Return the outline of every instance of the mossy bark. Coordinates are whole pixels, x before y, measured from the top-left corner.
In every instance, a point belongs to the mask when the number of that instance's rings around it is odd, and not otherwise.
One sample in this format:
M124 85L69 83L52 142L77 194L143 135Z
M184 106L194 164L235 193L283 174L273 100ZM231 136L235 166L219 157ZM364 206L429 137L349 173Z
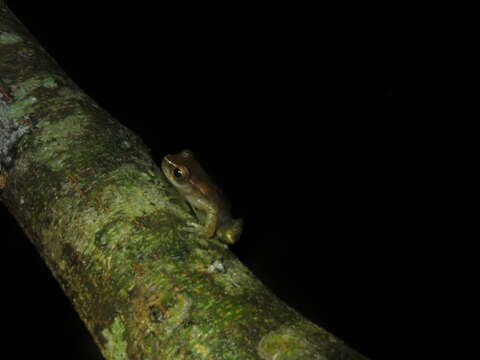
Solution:
M1 166L0 197L37 248L81 316L106 359L276 359L366 359L334 336L304 318L280 301L235 258L226 246L216 239L206 240L181 230L186 220L193 220L189 208L168 183L140 139L103 110L69 79L0 0L0 86L3 93L1 106L5 119L19 128L10 130L3 124L5 135L28 125L28 130L3 157Z

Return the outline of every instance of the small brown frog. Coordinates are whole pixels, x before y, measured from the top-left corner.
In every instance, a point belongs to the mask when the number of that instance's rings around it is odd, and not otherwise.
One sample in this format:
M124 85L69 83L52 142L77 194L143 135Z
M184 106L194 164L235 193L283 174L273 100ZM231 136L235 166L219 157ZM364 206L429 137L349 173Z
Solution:
M162 170L169 181L180 193L191 206L200 223L190 223L191 231L198 232L202 237L211 238L216 234L223 242L230 244L235 243L241 235L243 223L242 219L232 219L228 202L224 197L220 188L215 185L210 179L208 175L197 161L190 150L184 150L178 154L165 156L162 161Z

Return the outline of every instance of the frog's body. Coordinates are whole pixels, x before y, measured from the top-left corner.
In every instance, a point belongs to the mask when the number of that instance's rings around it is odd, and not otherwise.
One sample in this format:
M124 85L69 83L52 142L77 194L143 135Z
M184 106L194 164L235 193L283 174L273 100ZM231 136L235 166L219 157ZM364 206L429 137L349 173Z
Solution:
M229 204L224 197L220 188L215 185L201 166L196 160L192 152L188 150L184 150L178 154L165 156L162 162L162 169L167 178L170 182L181 194L190 205L194 211L196 216L200 223L189 224L204 237L211 238L216 234L222 241L231 244L235 243L241 235L243 223L241 219L232 219L230 212Z

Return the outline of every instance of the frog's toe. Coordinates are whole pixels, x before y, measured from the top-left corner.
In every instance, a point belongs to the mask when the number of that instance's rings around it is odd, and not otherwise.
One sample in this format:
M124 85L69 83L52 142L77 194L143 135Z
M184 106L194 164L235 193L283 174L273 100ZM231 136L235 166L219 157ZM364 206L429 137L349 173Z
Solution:
M183 227L182 225L182 230L186 232L196 233L201 232L202 228L203 227L199 224L194 222L187 222Z
M196 234L201 237L208 238L212 237L212 235L205 227L200 224L193 222L187 222L182 228L183 231Z

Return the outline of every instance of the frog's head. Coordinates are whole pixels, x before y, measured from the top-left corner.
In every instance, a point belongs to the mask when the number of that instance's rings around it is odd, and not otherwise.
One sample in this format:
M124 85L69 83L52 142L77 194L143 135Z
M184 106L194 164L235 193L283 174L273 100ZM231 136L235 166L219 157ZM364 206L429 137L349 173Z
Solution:
M213 184L204 170L195 158L193 152L189 150L184 150L177 154L165 156L162 161L162 169L165 175L170 182L175 187L184 195L191 195L196 193L200 194L209 195L213 192L218 192L218 188Z
M184 150L178 154L172 155L167 155L163 158L161 166L164 173L170 183L181 192L186 193L190 191L191 185L190 181L191 179L191 162L194 161L193 153L189 150Z

